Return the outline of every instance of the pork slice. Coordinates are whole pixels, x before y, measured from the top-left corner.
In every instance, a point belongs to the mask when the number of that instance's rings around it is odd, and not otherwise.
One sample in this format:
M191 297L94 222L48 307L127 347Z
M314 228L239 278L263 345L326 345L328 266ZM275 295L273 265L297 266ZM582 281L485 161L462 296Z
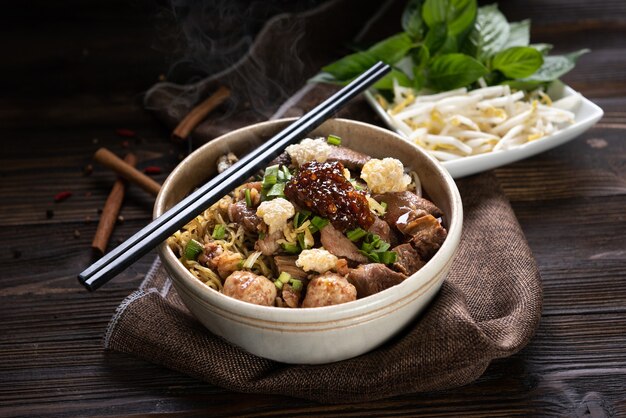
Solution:
M397 243L397 238L391 229L387 222L377 217L375 217L374 223L369 227L368 232L378 235L383 241L393 244Z
M290 166L292 162L292 160L289 154L285 151L283 151L283 152L271 161L268 165L269 166L277 165L286 166Z
M411 243L419 255L424 260L428 260L434 255L444 241L447 235L447 231L442 227L438 220L431 215L425 215L408 223L403 227L404 233L411 236Z
M380 194L376 194L372 196L378 202L384 202L388 205L385 213L384 220L394 227L398 219L399 218L409 212L420 210L436 217L441 217L443 214L439 208L432 202L413 193L408 191L402 192L391 192Z
M293 277L300 280L307 280L307 273L296 265L296 261L298 258L298 256L275 256L274 260L279 273L285 272L289 274Z
M397 254L395 263L393 264L393 268L397 271L408 276L412 275L425 265L425 263L411 244L407 243L396 246L391 250Z
M282 231L275 231L271 234L267 234L263 239L256 240L254 248L258 251L261 251L262 254L268 256L272 255L277 252L280 246L277 241L283 237Z
M338 257L344 257L358 263L367 263L368 261L367 257L360 253L358 249L352 241L351 241L338 230L333 227L331 223L320 230L320 239L323 246L326 250Z
M356 268L351 270L346 279L356 288L358 298L366 297L396 285L405 280L407 276L401 273L395 272L383 264L378 263L362 264Z
M282 298L286 305L291 308L295 308L299 307L301 295L301 290L296 290L289 284L284 284L282 290L281 295L282 293Z
M361 170L364 164L372 158L367 155L351 149L345 147L339 146L332 146L331 151L328 157L328 161L336 161L341 163L347 168L351 170Z
M245 201L240 201L236 203L230 204L228 208L228 215L232 223L233 222L242 225L247 232L259 233L258 226L262 224L262 219L256 215L256 210L247 206Z

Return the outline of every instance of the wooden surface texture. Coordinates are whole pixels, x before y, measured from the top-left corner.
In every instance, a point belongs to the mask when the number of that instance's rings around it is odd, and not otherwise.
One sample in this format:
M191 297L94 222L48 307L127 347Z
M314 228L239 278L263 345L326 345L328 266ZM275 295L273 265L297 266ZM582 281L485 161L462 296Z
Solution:
M165 3L73 0L65 3L36 1L6 7L0 15L3 58L1 64L0 131L0 416L135 416L144 414L230 416L581 416L626 416L626 4L622 1L543 0L502 2L501 7L511 20L533 18L533 41L554 43L557 53L587 47L593 49L564 80L603 108L606 114L596 126L567 144L540 155L496 170L537 260L545 291L543 319L533 342L515 356L495 361L478 381L462 388L434 393L406 395L382 401L340 405L324 405L292 398L234 393L129 356L102 350L102 339L106 325L122 299L137 287L155 256L152 252L97 292L90 294L77 284L76 276L91 260L90 246L102 207L116 176L95 164L92 175L82 173L95 150L104 146L121 155L132 149L139 158L138 168L158 164L164 172L154 178L161 182L187 150L169 141L169 132L141 106L141 95L172 65L173 53L163 46L171 42L159 35L155 15L168 12ZM150 220L153 198L138 188L130 186L122 211L124 221L114 229L111 246L130 235ZM115 135L116 128L134 129L140 137L128 139ZM67 190L74 194L68 199L55 204L54 194Z

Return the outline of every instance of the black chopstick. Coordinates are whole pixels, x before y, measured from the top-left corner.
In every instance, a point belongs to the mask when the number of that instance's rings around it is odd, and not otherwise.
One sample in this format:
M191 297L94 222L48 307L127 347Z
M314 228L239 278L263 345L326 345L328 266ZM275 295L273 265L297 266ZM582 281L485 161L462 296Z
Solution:
M342 89L260 146L243 157L229 169L213 178L149 224L78 275L79 282L89 290L95 290L111 279L191 220L268 163L282 152L285 147L295 142L318 126L335 113L350 100L365 90L390 71L390 67L382 62L378 62Z

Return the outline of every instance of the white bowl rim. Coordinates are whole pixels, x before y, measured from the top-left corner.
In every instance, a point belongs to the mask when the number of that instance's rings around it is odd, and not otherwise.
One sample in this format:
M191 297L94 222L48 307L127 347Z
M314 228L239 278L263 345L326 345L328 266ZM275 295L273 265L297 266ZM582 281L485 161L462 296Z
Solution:
M382 135L392 136L415 149L433 163L435 169L446 181L452 194L450 222L446 239L432 259L427 262L425 266L399 284L376 294L344 304L323 307L291 309L256 305L229 297L210 288L196 278L185 268L165 242L158 247L159 254L164 264L174 267L179 275L169 273L176 286L178 281L204 303L243 317L271 323L313 323L346 320L359 316L367 315L376 310L382 309L393 304L404 295L411 294L427 283L453 259L460 241L463 217L461 198L456 184L445 168L433 157L406 141L396 133L380 127L363 122L335 117L334 122L360 125L377 131ZM254 124L234 130L210 141L191 153L186 159L202 153L205 147L215 146L242 131L248 131L251 127L260 128L273 125L282 125L297 118L284 118ZM162 212L166 195L172 187L172 179L182 166L182 161L170 174L163 184L154 204L154 217Z

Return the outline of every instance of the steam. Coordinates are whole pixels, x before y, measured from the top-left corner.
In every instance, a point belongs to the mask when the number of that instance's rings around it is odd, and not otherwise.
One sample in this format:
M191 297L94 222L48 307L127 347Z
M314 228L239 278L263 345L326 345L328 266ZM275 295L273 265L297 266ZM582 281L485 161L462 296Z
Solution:
M193 105L206 96L219 85L226 85L234 94L222 108L226 110L221 114L212 115L212 119L224 119L235 113L247 112L249 121L268 119L276 109L302 85L310 75L304 74L303 49L300 42L305 33L301 22L293 17L320 4L324 0L171 0L172 13L177 22L180 40L185 44L180 57L170 68L168 79L175 82L159 83L146 93L145 102L147 108L167 113L167 117L173 120L180 119ZM256 42L262 37L264 42Z

